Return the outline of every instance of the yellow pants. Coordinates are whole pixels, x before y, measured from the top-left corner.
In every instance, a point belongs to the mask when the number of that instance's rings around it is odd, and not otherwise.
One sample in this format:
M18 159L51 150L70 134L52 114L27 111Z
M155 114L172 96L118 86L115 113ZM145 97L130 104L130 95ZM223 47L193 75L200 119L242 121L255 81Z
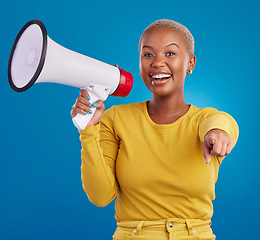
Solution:
M210 220L186 219L180 219L172 218L168 219L155 221L126 221L117 223L118 226L113 236L113 240L213 240L216 238L212 231L211 226L210 228L211 222Z

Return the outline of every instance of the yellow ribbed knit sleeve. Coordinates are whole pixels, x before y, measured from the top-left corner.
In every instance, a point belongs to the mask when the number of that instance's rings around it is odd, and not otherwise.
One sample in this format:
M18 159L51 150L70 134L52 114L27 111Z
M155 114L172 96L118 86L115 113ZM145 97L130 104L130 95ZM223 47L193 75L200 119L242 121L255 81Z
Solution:
M86 127L86 130L80 131L80 140L82 144L81 156L82 160L81 171L81 176L84 190L92 203L100 207L106 206L108 204L116 197L118 190L118 184L115 175L115 165L118 146L117 141L114 136L110 124L112 122L111 115L113 111L109 111L109 113L104 114L104 119L106 119L107 126L102 123L102 122L96 126ZM106 129L102 137L102 141L100 141L100 125L103 124L102 128ZM104 153L103 149L107 150Z
M200 124L199 129L199 136L202 143L204 140L204 138L207 133L208 132L213 129L219 129L224 131L228 133L231 137L233 141L233 145L235 145L237 141L239 132L238 126L236 122L229 114L222 112L219 113L221 114L215 114L207 118Z

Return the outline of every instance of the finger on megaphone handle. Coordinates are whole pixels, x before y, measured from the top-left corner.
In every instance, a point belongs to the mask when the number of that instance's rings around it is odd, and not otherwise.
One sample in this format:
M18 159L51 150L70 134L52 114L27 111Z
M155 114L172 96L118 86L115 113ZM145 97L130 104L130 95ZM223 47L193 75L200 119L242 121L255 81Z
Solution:
M96 101L93 103L92 102L92 106L98 109L101 108L102 111L102 108L105 108L104 103L102 100L98 100Z
M89 100L90 100L90 97L87 90L83 89L81 89L80 92L80 96L81 96Z
M102 100L98 100L92 104L93 106L96 105L93 109L96 109L93 115L93 117L92 117L87 125L88 126L94 126L98 124L102 116L105 109L105 105L103 101Z
M75 105L73 105L70 113L72 118L74 118L76 116L75 107L76 103L73 104Z
M92 105L91 105L89 100L86 98L80 95L77 99L76 102L76 106L79 105L79 107L83 105L85 105L87 107L92 108Z
M89 113L90 114L92 114L92 110L90 109L92 109L92 105L91 104L87 105L80 102L77 102L76 107L78 113L85 114L85 115Z
M84 115L88 114L92 114L92 109L91 111L92 106L89 101L85 98L81 96L79 96L76 101L72 108L71 112L71 116L74 117L78 114L77 113Z
M71 111L71 117L73 118L78 114L86 115L88 112L90 114L89 110L90 112L90 110L83 109L79 107L76 106L76 104L74 104Z

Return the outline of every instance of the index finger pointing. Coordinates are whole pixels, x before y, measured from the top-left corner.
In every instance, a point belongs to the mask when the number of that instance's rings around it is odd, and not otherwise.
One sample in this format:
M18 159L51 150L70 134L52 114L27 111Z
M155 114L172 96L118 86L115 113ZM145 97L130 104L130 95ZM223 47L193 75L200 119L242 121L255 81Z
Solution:
M206 158L206 162L207 164L211 161L210 150L211 150L209 146L204 142L203 145L203 153L205 160Z

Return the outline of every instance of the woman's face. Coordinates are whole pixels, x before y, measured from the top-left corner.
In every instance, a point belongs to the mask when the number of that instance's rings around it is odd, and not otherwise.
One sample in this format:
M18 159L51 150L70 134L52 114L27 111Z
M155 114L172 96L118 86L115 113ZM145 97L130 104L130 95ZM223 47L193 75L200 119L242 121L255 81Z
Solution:
M194 56L190 56L187 43L183 35L174 29L167 27L159 27L148 30L143 36L140 46L140 74L147 88L154 94L163 97L174 95L177 93L183 93L184 83L187 71L194 68L196 59Z

